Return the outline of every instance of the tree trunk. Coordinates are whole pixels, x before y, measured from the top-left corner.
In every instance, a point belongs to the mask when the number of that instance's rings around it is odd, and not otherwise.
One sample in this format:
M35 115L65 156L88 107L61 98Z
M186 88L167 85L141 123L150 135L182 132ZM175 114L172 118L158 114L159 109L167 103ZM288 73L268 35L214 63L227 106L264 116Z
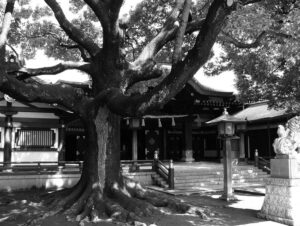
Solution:
M102 193L108 192L107 188L109 188L114 184L118 184L122 183L120 172L120 117L112 113L106 108L100 108L95 118L91 117L84 120L86 128L88 145L87 150L85 154L83 170L82 175L82 179L94 184L94 187L97 183Z
M55 214L59 212L64 212L70 215L75 215L77 222L87 218L92 221L101 218L109 217L118 221L125 222L136 220L142 220L143 216L148 216L159 211L153 206L160 207L167 207L182 213L190 210L190 206L168 197L164 195L151 192L143 188L139 183L122 178L120 168L120 117L112 113L105 107L101 107L96 111L90 110L83 115L83 120L87 134L88 145L85 153L83 169L81 177L78 183L73 188L60 191L50 194L47 201L51 202L50 208L52 209L51 213L48 212L47 215ZM197 214L204 216L203 211L194 208L193 211L197 210Z

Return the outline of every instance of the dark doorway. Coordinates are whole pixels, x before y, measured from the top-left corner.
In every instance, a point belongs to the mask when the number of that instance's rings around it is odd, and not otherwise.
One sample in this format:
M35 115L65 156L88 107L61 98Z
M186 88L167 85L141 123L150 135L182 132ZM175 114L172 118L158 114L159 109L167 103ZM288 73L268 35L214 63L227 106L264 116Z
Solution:
M193 134L193 156L195 160L195 161L199 161L203 160L204 156L203 154L204 152L204 141L201 135L199 134Z
M86 147L87 147L86 138L83 134L68 134L66 137L66 150L65 161L83 161L83 158Z
M168 133L167 138L167 151L168 159L172 159L175 161L180 161L182 157L183 145L183 138L182 133Z

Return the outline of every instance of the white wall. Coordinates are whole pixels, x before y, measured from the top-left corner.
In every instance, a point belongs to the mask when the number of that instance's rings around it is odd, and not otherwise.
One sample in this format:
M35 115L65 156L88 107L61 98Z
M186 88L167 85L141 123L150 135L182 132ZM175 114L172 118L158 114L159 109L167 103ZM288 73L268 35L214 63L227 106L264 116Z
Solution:
M58 160L58 152L56 151L13 151L12 154L12 162L37 162L42 161L53 162L57 162ZM2 158L3 160L3 157Z
M2 191L6 191L10 192L14 190L20 190L29 189L34 187L38 188L55 189L70 187L74 186L78 181L80 177L80 174L58 174L60 173L53 175L18 175L14 174L10 175L4 175L0 176L0 190Z

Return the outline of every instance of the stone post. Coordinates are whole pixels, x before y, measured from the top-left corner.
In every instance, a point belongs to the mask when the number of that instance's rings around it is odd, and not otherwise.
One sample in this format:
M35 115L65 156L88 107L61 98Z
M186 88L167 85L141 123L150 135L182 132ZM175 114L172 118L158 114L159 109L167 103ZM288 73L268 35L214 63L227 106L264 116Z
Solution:
M169 189L174 189L174 169L173 160L171 159L169 163L169 170L168 179L169 185Z
M6 115L5 122L4 140L4 146L3 161L5 162L4 165L5 167L9 167L11 166L12 150L12 116L10 115Z
M232 183L232 158L231 153L232 155L231 146L231 139L230 137L226 137L224 141L225 144L223 150L223 160L224 178L224 190L222 196L219 198L227 201L234 200L236 199L233 194Z
M66 134L66 130L65 125L62 119L60 123L59 134L59 139L58 154L59 154L58 161L60 162L64 162L65 160L65 154L66 150L65 148Z

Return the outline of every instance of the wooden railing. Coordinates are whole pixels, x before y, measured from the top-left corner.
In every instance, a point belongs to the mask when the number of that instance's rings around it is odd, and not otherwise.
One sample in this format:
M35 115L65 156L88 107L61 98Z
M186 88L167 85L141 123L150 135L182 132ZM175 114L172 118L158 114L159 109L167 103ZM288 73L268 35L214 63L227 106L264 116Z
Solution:
M150 171L152 170L153 160L121 160L121 168L127 167L129 168L129 172L140 171Z
M154 155L154 160L122 160L121 163L122 168L127 167L125 166L129 167L129 172L148 171L154 171L164 179L168 184L170 189L174 189L174 172L173 161L171 160L168 162L170 166L168 166L163 162L158 159L158 155Z
M160 175L168 184L169 185L169 189L174 189L174 171L173 162L171 159L169 162L169 167L168 167L162 162L157 158L154 158L153 163L153 171L154 171Z
M261 169L269 174L271 173L270 161L269 161L262 157L258 157L258 168Z
M255 151L255 158L254 165L260 169L261 169L269 174L271 173L271 171L270 160L267 160L267 159L263 157L259 157L258 154L257 148Z
M36 174L55 172L66 173L81 173L83 161L60 161L58 162L0 162L0 170L4 173L12 173L10 172L20 173L24 172L29 173L29 172L34 173L38 173Z

